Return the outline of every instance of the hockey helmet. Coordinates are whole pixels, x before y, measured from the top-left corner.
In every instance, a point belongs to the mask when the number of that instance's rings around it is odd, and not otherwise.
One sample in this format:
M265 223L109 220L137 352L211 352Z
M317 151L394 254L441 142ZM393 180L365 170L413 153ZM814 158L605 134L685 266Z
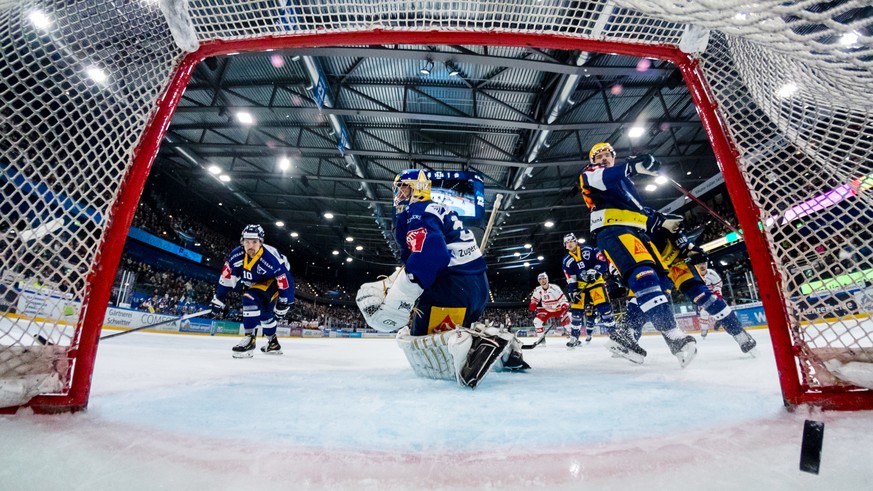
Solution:
M563 244L566 246L567 243L572 241L576 241L578 242L577 238L573 233L569 233L564 236L563 240Z
M264 229L258 224L250 224L246 225L241 234L240 244L246 239L259 239L263 244L265 235Z
M611 144L605 142L596 143L589 151L589 159L592 164L595 164L594 157L599 153L606 151L610 152L610 153L614 159L616 157L616 153L614 149Z
M422 201L426 201L431 199L431 182L423 170L417 169L409 169L403 171L394 178L394 196L395 206L399 204L399 201L406 201L399 197L400 186L403 184L410 186L412 192L408 198L410 203Z
M537 278L538 281L544 279L547 281L548 281L548 277L546 273L544 272L540 272Z

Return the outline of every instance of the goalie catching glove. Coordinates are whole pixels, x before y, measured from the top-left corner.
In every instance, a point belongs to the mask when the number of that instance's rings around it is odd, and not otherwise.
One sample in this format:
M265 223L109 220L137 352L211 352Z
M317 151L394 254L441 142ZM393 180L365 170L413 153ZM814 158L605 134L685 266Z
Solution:
M422 294L423 288L411 280L407 274L400 274L399 271L387 279L394 281L388 282L384 280L363 284L356 295L356 302L363 315L366 322L372 328L382 332L390 332L395 331L407 325L412 310L418 297Z
M661 163L651 155L647 154L629 156L626 161L627 165L627 176L632 177L638 174L643 174L653 176L657 176Z

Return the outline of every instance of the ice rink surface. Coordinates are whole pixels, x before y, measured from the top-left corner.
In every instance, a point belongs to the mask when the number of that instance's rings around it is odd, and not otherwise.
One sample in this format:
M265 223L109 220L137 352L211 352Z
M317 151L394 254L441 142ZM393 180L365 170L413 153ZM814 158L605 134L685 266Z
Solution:
M239 338L137 333L103 341L99 348L89 409L81 414L0 416L0 490L264 490L329 489L334 490L513 489L869 490L873 479L873 412L819 412L802 407L792 414L783 408L768 332L752 331L759 343L757 359L742 355L733 339L721 331L699 341L699 354L690 366L682 370L660 337L645 336L640 343L650 352L642 367L610 356L602 336L570 352L561 338L549 338L546 345L524 352L533 369L526 373L492 373L474 392L446 382L416 378L393 339L283 339L284 356L255 355L253 359L233 360L229 351ZM826 422L820 475L799 472L800 444L804 419Z

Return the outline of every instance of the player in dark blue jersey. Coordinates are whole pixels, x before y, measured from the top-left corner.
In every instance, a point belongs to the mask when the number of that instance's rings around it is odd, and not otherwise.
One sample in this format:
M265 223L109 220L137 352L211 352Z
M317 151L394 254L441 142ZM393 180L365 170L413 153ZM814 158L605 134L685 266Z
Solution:
M720 322L727 332L732 335L743 353L753 353L757 343L742 326L741 321L723 299L709 288L697 268L697 264L706 264L707 254L691 241L681 225L683 221L681 216L661 213L648 207L644 211L649 216L648 232L668 268L669 282L664 285L665 290L675 288L679 290L703 312L708 313L716 322ZM642 331L640 321L634 319L634 314L638 314L638 310L633 312L628 310L629 323L636 331Z
M576 236L571 233L565 236L563 241L568 253L563 260L562 267L568 283L568 296L571 302L571 334L566 346L573 348L581 344L580 338L583 321L586 328L586 343L591 341L595 325L596 316L600 315L604 330L609 333L615 325L614 315L605 288L605 281L603 275L608 272L608 263L602 253L594 247L588 246L579 246Z
M411 169L399 174L394 182L395 204L395 237L400 248L403 268L384 282L367 283L360 288L356 299L368 325L378 330L388 332L396 331L408 326L408 332L400 331L398 341L404 336L414 338L437 335L463 326L469 328L475 325L484 312L488 298L489 287L484 259L472 232L466 228L456 213L449 208L430 199L430 181L423 170ZM513 336L501 338L494 332L474 334L469 352L474 358L478 348L483 359L472 364L476 370L484 370L479 376L466 380L459 379L464 385L475 386L499 356L505 368L526 368L519 351L511 346L518 346ZM416 368L415 361L410 357L411 364Z
M214 314L219 315L227 309L224 300L231 290L242 289L244 339L232 349L234 358L251 358L256 346L257 327L262 326L264 335L268 337L268 344L260 349L267 354L282 354L281 347L276 337L277 319L285 319L295 301L295 286L286 257L277 251L274 247L264 244L264 229L259 225L254 224L245 226L241 236L241 245L235 248L227 257L211 304Z
M697 352L695 339L678 328L668 297L662 287L661 278L667 273L657 249L646 232L647 215L643 211L644 206L631 178L637 174L656 175L661 163L649 155L630 156L624 164L616 165L616 154L610 143L598 143L592 147L589 153L590 164L584 169L580 178L580 184L585 202L591 211L591 232L596 238L597 247L602 250L618 271L626 285L634 294L645 318L661 333L670 349L683 367L692 361ZM640 364L646 352L624 331L616 330L611 336L610 350Z

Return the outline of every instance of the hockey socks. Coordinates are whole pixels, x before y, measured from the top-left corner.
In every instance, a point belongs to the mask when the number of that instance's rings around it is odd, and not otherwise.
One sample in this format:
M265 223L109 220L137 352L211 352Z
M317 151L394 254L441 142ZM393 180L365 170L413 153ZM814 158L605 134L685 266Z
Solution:
M638 267L627 279L628 286L635 295L639 307L647 320L652 322L657 331L666 332L677 327L668 298L662 289L656 272L649 266Z

